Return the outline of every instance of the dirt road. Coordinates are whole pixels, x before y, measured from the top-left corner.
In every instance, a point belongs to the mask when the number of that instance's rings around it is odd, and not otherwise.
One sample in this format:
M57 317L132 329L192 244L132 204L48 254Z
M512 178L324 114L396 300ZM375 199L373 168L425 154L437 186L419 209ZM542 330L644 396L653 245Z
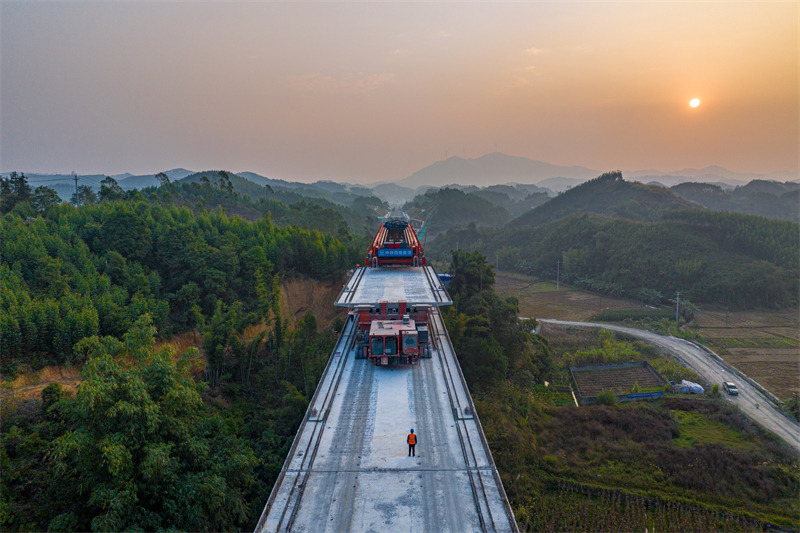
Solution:
M550 319L539 319L540 322L564 327L601 328L631 336L657 346L679 359L712 384L720 384L724 381L731 381L736 384L740 392L738 396L730 396L722 392L725 400L737 406L748 417L761 426L777 435L800 453L800 426L782 414L780 410L761 392L749 382L740 378L733 369L707 350L685 340L674 337L668 337L647 331L631 328L595 323L566 321Z

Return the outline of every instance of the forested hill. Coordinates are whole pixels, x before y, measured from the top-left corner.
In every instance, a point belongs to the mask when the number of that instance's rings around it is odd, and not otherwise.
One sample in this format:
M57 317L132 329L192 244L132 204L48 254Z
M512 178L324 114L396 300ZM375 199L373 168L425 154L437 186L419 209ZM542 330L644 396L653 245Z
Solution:
M403 206L403 210L408 212L413 208L424 209L428 211L435 210L428 227L427 234L432 237L451 228L472 223L478 225L491 225L495 226L503 224L509 217L508 212L505 208L475 194L467 193L454 188L442 188L444 189L429 190L425 194L416 196L413 200Z
M577 214L532 228L464 228L452 230L438 237L426 250L429 256L444 257L458 244L463 250L478 250L499 263L500 269L517 271L555 280L557 260L560 264L560 279L582 288L617 297L623 296L651 303L667 303L679 290L682 298L700 304L722 304L740 308L797 306L800 289L800 226L794 222L773 220L757 216L700 210L666 213L660 222L645 222L587 214Z
M565 192L509 222L509 227L528 227L550 222L578 213L592 213L609 216L648 221L658 220L666 210L701 208L699 205L684 199L667 189L657 186L625 181L620 172L609 172L575 187Z
M211 317L219 302L225 305L239 304L244 315L261 310L275 279L287 276L309 276L320 279L337 278L358 261L363 250L360 242L349 247L336 238L314 231L292 227L277 227L267 218L252 223L217 212L192 213L189 209L120 200L78 208L65 204L49 208L43 216L24 203L3 217L3 237L0 247L0 286L3 291L0 346L4 366L31 358L60 363L72 359L74 344L83 337L94 335L121 335L142 313L149 313L161 334L176 333L195 327L203 317Z
M333 194L317 188L284 187L258 184L227 171L206 171L193 174L181 180L164 185L158 188L149 188L142 191L146 196L154 195L169 203L193 208L214 209L219 205L228 215L237 215L248 220L257 220L269 212L277 225L294 225L306 227L342 237L350 232L368 238L374 233L377 222L375 208L386 210L386 204L377 197L351 193L337 189ZM130 191L128 195L135 195L135 191Z
M364 241L347 233L337 236L301 227L273 223L269 212L253 221L225 214L221 203L226 198L235 205L260 206L218 184L182 183L141 191L124 191L109 177L97 196L90 188L79 189L80 207L62 203L52 188L31 188L21 175L3 183L0 253L0 368L4 381L0 427L0 527L4 531L176 530L201 531L253 530L342 324L321 328L310 311L294 326L282 317L280 281L292 278L337 281L363 257ZM41 403L17 401L7 388L13 378L27 379L48 364L80 369L80 383L74 392L53 382L41 392ZM196 201L179 207L171 201Z
M792 182L781 183L776 181L754 180L749 183L731 190L724 190L719 185L704 183L682 183L674 186L670 189L683 198L697 203L713 210L744 213L800 222L800 184Z

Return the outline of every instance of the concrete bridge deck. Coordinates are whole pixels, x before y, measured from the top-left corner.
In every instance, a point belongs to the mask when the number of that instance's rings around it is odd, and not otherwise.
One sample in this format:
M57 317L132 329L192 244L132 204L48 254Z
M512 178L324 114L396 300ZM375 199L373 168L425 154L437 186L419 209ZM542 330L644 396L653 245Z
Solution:
M412 366L379 367L364 359L356 359L353 343L355 325L351 318L345 326L282 470L255 531L347 532L352 531L466 532L471 531L518 531L465 383L438 310L431 317L431 332L435 345L431 358ZM406 436L412 427L417 435L416 457L409 457Z

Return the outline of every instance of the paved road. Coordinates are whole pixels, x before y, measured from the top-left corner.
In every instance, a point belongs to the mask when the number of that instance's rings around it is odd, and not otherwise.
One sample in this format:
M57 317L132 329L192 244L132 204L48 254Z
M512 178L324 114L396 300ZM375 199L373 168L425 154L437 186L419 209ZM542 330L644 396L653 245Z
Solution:
M678 358L704 378L708 383L719 384L724 381L733 381L741 393L737 396L730 396L722 392L725 400L737 406L748 417L764 428L776 434L800 453L800 426L782 414L778 408L762 393L747 381L741 379L731 368L707 351L688 341L674 337L668 337L642 330L596 323L576 322L547 319L538 319L542 323L572 327L599 327L631 336L655 345Z

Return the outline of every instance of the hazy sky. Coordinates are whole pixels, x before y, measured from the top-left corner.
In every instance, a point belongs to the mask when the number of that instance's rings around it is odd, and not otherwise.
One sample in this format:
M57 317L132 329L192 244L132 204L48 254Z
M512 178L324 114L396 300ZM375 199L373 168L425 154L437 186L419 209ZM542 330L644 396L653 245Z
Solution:
M496 151L564 165L580 165L598 169L675 169L720 165L735 171L798 173L798 10L799 2L687 2L359 3L120 2L23 2L0 1L1 64L1 171L104 173L151 173L172 168L249 170L271 177L302 180L330 179L363 182L399 179L447 155L474 157ZM697 109L688 106L692 97L702 100Z

